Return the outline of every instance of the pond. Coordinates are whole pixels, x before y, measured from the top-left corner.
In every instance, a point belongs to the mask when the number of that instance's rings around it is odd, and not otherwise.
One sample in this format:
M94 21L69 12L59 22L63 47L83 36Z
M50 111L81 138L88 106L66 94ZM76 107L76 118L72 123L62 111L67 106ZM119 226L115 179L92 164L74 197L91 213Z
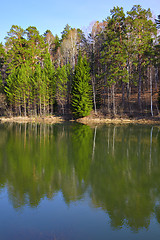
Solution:
M108 125L96 127L91 127L80 124L71 124L66 124L45 125L41 124L0 124L0 239L7 240L63 240L76 240L137 239L159 239L160 233L160 136L159 127L153 126L129 125L120 126L112 125Z

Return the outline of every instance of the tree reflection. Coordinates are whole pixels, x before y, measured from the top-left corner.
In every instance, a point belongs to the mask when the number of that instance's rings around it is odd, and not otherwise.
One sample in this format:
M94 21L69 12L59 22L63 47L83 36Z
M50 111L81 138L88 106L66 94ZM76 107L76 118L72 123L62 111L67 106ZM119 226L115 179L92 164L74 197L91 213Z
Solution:
M160 222L159 205L156 205L160 195L160 178L159 176L160 164L159 158L160 154L160 138L158 128L137 126L104 126L91 128L87 126L79 124L54 125L32 124L6 124L0 126L0 188L7 187L9 198L15 208L18 209L25 205L32 207L38 206L41 200L45 197L52 200L58 191L62 192L65 201L68 205L73 201L83 198L85 193L88 192L93 206L102 208L110 217L112 228L119 228L126 224L136 231L143 227L149 227L151 215L155 212L156 217L158 222Z

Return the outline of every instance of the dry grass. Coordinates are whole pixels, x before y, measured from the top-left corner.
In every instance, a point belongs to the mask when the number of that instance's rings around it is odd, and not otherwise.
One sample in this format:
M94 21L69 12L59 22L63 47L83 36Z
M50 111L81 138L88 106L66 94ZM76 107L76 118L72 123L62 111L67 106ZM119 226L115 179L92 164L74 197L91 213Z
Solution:
M89 125L111 124L149 124L160 125L160 116L152 117L145 117L137 118L139 117L134 117L131 119L125 115L120 117L119 116L114 118L112 117L101 115L96 116L93 112L88 116L83 118L76 119L78 120L73 120L71 117L66 119L64 116L64 118L61 116L56 116L36 117L0 117L0 122L2 123L6 122L19 123L34 123L32 122L39 123L45 123L50 124L61 123L67 120L68 121L73 122L77 122Z
M48 116L44 117L0 117L0 121L1 123L8 122L24 123L34 122L39 123L47 123L51 124L63 122L64 120L63 118L55 116Z
M108 124L141 124L156 125L160 125L160 117L141 118L132 118L132 119L124 117L124 118L117 117L113 118L105 117L93 117L93 118L90 116L76 120L79 122L84 124L91 125Z

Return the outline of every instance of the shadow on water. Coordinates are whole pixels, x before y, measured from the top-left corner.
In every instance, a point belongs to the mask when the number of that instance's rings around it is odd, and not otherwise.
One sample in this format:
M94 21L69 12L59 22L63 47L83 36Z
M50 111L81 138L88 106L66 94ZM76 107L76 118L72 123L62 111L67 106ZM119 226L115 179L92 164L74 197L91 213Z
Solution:
M60 190L66 205L84 198L85 193L89 194L90 201L92 208L100 208L109 215L111 225L113 229L119 229L125 224L136 232L140 229L149 227L151 217L154 213L158 223L160 223L160 178L159 174L160 170L160 136L158 127L135 126L131 125L125 126L117 126L111 125L91 128L85 125L79 124L58 124L54 125L32 124L6 124L0 126L0 192L3 188L7 188L9 200L17 211L26 205L32 208L36 208L44 198L53 199Z

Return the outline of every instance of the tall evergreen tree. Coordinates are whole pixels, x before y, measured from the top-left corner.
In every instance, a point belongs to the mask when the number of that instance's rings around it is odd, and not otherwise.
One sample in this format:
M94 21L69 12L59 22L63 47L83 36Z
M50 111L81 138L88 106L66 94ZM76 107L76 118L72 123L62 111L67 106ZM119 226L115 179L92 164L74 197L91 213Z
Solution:
M128 16L128 24L130 21L130 27L129 25L130 31L130 37L134 40L133 44L134 48L133 50L135 55L136 55L136 60L134 64L138 71L138 104L140 108L142 108L141 103L141 88L142 84L143 68L145 64L146 58L146 52L150 46L150 42L152 42L153 34L157 33L156 32L155 25L152 21L151 19L152 15L150 9L146 10L142 9L140 5L136 5L130 10L132 11L127 12Z
M102 51L102 62L104 65L104 69L105 69L103 74L107 79L107 85L109 89L111 87L112 94L112 98L113 114L114 116L116 114L115 97L115 84L118 82L123 83L128 81L127 63L127 59L126 38L125 19L125 15L122 8L117 7L116 9L115 6L111 12L111 19L110 16L107 20L108 24L105 31L105 38L104 47ZM109 105L109 92L108 94L108 105ZM108 106L108 110L109 110L109 106Z
M20 94L19 87L17 83L18 76L17 78L18 73L18 69L14 68L13 68L12 72L8 75L7 80L6 78L7 86L5 88L5 92L7 96L8 100L8 102L10 103L10 107L11 113L14 109L15 110L17 114L21 115L20 98ZM18 92L17 90L18 88Z
M49 104L48 107L50 106L50 111L52 115L53 113L53 106L55 102L56 86L56 73L54 65L53 65L51 60L50 55L51 54L47 53L44 58L44 69L45 77L47 84L47 92ZM49 108L48 111L49 113Z
M27 36L27 56L30 61L30 63L34 69L36 63L42 63L44 59L45 54L46 54L48 49L47 48L47 44L45 42L45 37L40 35L39 32L36 27L32 26L31 26L26 29L25 33Z
M67 90L68 78L66 66L61 66L63 67L58 67L56 73L56 98L58 105L60 113L61 111L64 115L65 112L65 110L67 103Z
M73 80L72 91L72 110L73 114L76 118L81 117L87 116L90 112L92 109L91 91L91 87L89 83L90 79L91 81L90 74L90 70L89 65L87 62L87 60L85 56L83 59L81 54L79 54L78 61L75 67L75 71Z
M21 64L25 63L27 55L26 53L27 47L27 42L25 38L25 30L20 27L16 25L12 25L12 26L9 32L8 31L8 36L4 39L6 39L6 44L5 44L7 51L7 60L9 72L10 72L15 68L19 67Z

